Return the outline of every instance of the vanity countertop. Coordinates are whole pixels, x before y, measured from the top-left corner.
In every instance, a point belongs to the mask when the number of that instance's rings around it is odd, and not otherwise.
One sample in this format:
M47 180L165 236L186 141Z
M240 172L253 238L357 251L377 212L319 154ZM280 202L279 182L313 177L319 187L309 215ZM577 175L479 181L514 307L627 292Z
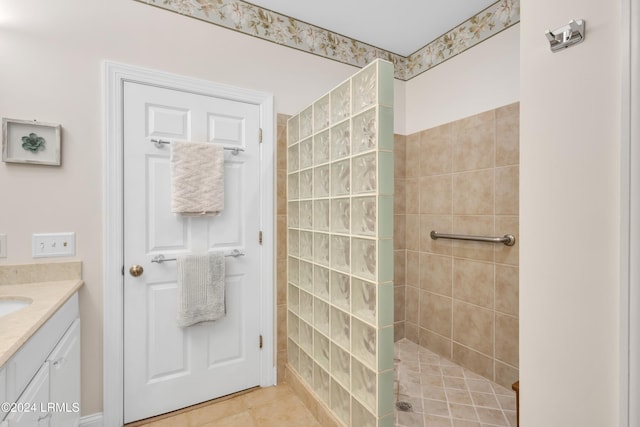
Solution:
M83 285L83 281L79 279L48 281L18 284L0 284L0 298L12 297L27 298L33 301L30 305L0 318L0 367L4 365L37 330Z

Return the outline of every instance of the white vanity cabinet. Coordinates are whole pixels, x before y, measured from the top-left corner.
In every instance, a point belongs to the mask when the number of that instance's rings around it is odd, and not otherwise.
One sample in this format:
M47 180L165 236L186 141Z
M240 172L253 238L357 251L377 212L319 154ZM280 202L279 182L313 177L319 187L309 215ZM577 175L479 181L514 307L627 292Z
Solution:
M9 413L0 411L0 427L78 427L80 417L80 324L77 292L60 307L0 369L0 397L4 391L5 397L2 401L11 403ZM3 388L2 381L3 375L5 384Z
M76 319L65 335L48 358L50 390L49 403L57 406L48 409L53 410L50 427L77 427L79 423L80 411L80 320Z
M0 403L5 402L7 401L6 392L6 370L4 367L0 367ZM2 418L2 414L0 411L0 421ZM0 423L0 427L5 427L1 425Z
M8 414L5 421L8 422L7 427L50 427L50 419L53 414L47 411L47 406L49 399L49 372L47 364L43 364L40 369L14 405L13 411Z

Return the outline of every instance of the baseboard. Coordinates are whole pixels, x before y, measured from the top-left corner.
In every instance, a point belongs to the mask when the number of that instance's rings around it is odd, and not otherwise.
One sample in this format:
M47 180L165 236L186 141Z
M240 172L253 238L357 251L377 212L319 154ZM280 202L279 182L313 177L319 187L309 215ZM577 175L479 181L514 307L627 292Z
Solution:
M103 414L101 413L96 413L98 414L94 414L86 416L80 418L80 422L79 427L103 427Z
M320 399L316 394L292 368L287 362L285 369L285 380L296 393L296 394L322 427L342 427L344 426L335 416L328 407Z

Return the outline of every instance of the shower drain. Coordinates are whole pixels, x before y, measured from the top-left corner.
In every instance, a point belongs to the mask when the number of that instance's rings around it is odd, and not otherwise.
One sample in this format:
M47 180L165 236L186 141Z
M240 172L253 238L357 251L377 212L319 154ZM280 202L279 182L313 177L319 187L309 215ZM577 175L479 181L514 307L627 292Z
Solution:
M402 401L397 401L396 404L396 408L401 411L406 412L412 412L413 410L412 404L410 402Z

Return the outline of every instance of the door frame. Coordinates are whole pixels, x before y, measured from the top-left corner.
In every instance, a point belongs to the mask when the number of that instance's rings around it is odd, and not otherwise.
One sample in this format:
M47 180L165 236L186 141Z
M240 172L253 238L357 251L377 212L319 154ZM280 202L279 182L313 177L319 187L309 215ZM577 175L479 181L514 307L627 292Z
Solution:
M621 169L620 243L621 258L620 315L620 427L637 426L640 421L640 342L640 189L640 179L640 123L632 118L640 115L640 44L640 8L636 0L622 0L621 9L622 24L621 29Z
M262 349L260 368L260 386L275 385L277 376L274 355L275 342L274 323L274 287L275 281L274 192L275 157L273 95L217 83L109 61L104 61L105 132L103 148L103 192L104 202L103 241L104 245L103 262L103 292L104 298L103 335L103 427L122 427L124 420L124 378L123 312L124 258L123 151L123 106L124 82L131 82L205 95L258 105L260 109L260 119L262 131L262 143L260 147L260 195L261 229L263 233L263 246L260 252L260 275L262 279L260 301L261 308L260 321L264 345Z

